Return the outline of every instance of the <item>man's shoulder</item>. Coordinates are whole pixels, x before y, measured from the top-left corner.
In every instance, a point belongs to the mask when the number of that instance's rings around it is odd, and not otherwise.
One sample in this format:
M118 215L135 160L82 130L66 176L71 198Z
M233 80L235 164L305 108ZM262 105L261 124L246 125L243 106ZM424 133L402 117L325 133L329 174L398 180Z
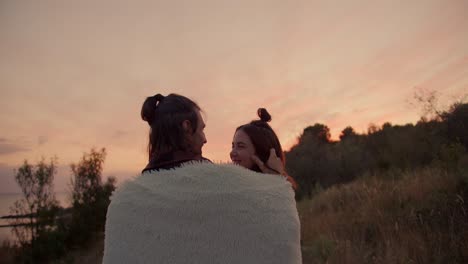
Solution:
M142 171L142 173L148 172L151 171L156 171L173 169L181 167L183 164L193 162L205 162L212 163L212 161L204 157L200 157L195 159L191 158L189 158L171 159L173 158L155 160L151 160L147 165Z
M253 188L256 186L263 188L267 185L274 185L278 184L282 185L285 181L284 178L277 175L259 173L234 164L228 163L195 162L194 162L184 164L180 167L173 170L163 171L158 172L153 176L160 177L167 177L169 181L172 179L183 182L189 182L196 185L196 184L205 185L213 188L217 185L221 190L224 185L227 189L234 188L242 188L246 186Z
M202 193L208 195L214 195L237 192L239 193L254 191L259 193L285 190L289 191L290 187L286 180L282 176L259 173L252 171L237 165L225 163L215 163L203 161L191 161L183 164L179 167L166 170L155 170L145 172L133 179L122 184L115 194L115 199L122 199L126 201L133 200L139 200L143 197L148 199L155 196L168 196L192 193L193 194Z
M254 177L260 174L237 165L226 163L214 163L210 161L201 160L199 161L189 161L182 164L178 167L166 170L151 171L151 174L159 176L191 177L203 179L208 179L212 177L223 178L230 176L236 177L237 176L252 176Z

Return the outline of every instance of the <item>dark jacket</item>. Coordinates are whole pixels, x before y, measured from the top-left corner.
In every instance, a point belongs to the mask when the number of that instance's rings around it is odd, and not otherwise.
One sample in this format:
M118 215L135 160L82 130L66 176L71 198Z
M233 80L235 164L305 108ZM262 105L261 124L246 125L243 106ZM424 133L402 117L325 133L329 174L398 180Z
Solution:
M168 153L162 155L156 159L151 159L147 165L142 171L142 173L145 172L155 170L166 170L175 168L179 167L184 163L192 161L207 161L211 163L210 160L199 155L194 155L193 153L180 151L176 151Z

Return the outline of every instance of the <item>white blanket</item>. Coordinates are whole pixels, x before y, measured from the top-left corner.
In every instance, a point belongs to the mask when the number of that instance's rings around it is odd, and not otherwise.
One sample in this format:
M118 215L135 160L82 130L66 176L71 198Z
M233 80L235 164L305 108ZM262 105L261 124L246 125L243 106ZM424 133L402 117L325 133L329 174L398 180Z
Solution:
M105 246L103 263L156 263L161 264L198 263L202 264L217 263L293 264L302 263L300 247L300 225L293 191L289 182L281 176L257 173L232 164L213 164L206 162L193 162L176 169L148 172L122 185L112 197L107 216L105 235Z

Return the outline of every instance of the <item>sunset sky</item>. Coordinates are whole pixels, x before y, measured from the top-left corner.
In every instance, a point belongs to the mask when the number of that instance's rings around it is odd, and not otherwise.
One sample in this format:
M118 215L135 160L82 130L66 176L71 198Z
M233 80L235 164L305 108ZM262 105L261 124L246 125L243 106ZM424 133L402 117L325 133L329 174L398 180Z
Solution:
M318 122L328 125L335 140L348 124L363 133L370 123L380 125L387 121L393 124L416 123L421 113L419 108L408 103L417 89L436 90L441 96L441 105L468 93L468 0L459 0L313 1L232 1L222 0L200 1L43 1L0 0L0 192L17 192L12 172L26 159L33 163L56 155L59 159L59 172L56 176L56 191L65 190L70 177L69 164L76 161L93 147L108 149L104 175L115 175L121 180L136 175L146 165L147 124L140 119L140 110L144 99L157 93L179 93L196 101L205 111L207 143L203 155L215 161L227 161L235 127L256 118L257 107L267 107L273 118L271 123L286 150L292 146L305 127Z

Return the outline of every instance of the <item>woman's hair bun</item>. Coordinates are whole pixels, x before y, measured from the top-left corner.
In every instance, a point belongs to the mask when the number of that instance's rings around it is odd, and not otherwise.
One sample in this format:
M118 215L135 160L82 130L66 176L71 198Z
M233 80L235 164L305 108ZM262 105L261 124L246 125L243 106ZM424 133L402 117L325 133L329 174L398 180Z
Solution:
M257 113L261 121L266 122L270 122L271 120L271 116L265 108L259 108L257 111Z

